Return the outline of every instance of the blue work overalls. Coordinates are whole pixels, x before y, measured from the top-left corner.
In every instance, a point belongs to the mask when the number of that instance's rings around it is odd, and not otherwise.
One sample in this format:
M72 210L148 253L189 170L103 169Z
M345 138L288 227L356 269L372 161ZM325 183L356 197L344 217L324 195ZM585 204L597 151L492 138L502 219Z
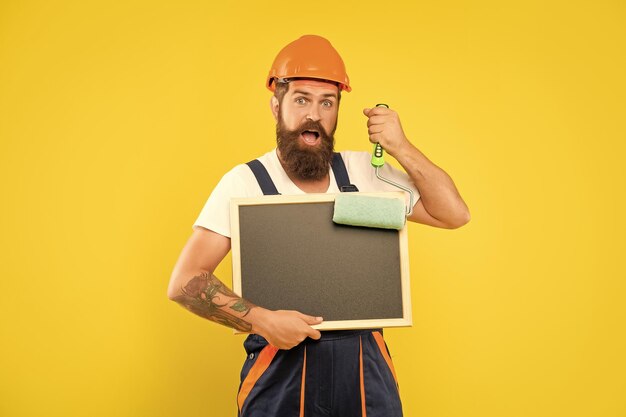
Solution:
M290 350L280 350L271 345L260 335L249 335L243 344L248 355L241 372L241 382L238 394L238 417L402 417L402 410L394 368L380 329L364 330L322 331L320 340L307 339ZM342 192L359 191L350 181L344 162L339 153L334 153L332 167L339 188ZM269 174L260 161L254 160L248 163L265 195L279 194Z

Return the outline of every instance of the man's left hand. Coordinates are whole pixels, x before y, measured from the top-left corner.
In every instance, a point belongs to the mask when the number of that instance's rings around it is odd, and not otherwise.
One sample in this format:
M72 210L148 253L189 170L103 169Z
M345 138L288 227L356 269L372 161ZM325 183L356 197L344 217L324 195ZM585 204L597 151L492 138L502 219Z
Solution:
M369 139L371 143L379 143L388 154L395 157L401 152L403 148L410 144L402 128L398 114L394 110L384 107L377 107L373 108L366 108L362 111L368 119L367 125L368 127Z

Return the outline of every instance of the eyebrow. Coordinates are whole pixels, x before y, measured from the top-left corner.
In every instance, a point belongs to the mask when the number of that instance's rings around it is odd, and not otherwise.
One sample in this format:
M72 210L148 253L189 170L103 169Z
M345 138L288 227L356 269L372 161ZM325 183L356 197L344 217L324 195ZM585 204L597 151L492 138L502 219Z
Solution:
M299 94L307 96L311 96L312 94L308 92L301 90L297 90L297 89L293 91L293 95ZM322 94L322 97L329 97L338 98L338 95L334 93L325 93L327 94Z

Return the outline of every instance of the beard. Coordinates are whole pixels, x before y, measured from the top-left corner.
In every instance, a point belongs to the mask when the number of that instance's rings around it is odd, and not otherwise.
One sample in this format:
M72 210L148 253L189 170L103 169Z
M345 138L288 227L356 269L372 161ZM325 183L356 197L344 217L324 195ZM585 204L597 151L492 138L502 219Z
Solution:
M333 156L335 126L330 134L326 132L320 123L316 121L308 120L294 130L290 130L285 127L280 113L279 112L277 127L276 125L277 145L283 166L288 173L293 175L302 180L323 180L328 173ZM317 131L321 140L319 145L315 146L310 146L300 143L300 135L307 130Z

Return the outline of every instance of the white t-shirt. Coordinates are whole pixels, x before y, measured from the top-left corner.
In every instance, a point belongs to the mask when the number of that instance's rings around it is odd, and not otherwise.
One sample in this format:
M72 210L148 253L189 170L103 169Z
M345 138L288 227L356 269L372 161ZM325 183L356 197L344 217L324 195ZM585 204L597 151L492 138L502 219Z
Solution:
M263 193L251 169L245 163L235 167L224 175L211 194L201 212L194 225L208 229L227 237L231 237L230 228L230 199L234 198L263 196ZM378 179L375 174L375 170L371 165L371 154L366 152L342 151L341 154L351 182L362 192L374 192L399 191L399 189ZM258 159L266 168L279 193L285 195L306 194L292 182L283 168L274 149ZM380 170L380 175L413 190L414 194L414 204L419 200L419 193L407 174L386 163ZM332 170L330 170L330 184L326 193L340 193Z

